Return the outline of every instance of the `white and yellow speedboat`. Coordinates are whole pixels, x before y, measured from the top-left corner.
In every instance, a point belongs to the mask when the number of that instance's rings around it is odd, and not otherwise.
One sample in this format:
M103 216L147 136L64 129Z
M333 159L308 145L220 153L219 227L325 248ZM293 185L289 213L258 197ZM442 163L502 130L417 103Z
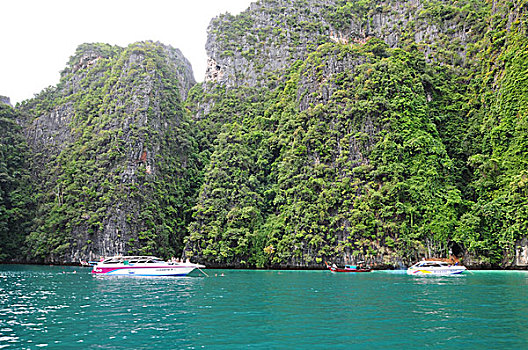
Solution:
M466 267L457 264L451 265L446 262L442 261L433 261L425 260L417 263L413 265L407 269L407 274L412 275L449 275L460 274L467 270Z

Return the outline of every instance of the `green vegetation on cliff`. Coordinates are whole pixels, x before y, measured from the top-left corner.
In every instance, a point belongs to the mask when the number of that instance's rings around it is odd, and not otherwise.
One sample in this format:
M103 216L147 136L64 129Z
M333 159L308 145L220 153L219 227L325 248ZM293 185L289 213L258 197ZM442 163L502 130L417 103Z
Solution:
M24 246L24 240L30 231L34 207L31 181L28 169L29 150L22 134L22 129L16 122L16 111L11 107L0 102L0 261L14 261L20 258L22 252L20 248Z
M518 259L528 228L528 58L527 1L423 1L261 0L239 15L222 15L211 22L207 47L211 59L206 82L195 85L190 68L179 51L150 41L123 48L102 44L82 44L70 60L57 87L48 89L23 104L16 113L32 152L28 157L11 108L2 109L9 136L2 146L14 144L18 158L2 158L2 216L6 218L0 232L4 237L9 227L20 227L17 235L2 243L0 258L9 259L5 252L25 240L29 259L58 262L118 253L153 253L164 257L183 254L212 266L257 267L320 267L323 261L353 262L361 260L384 267L424 257L456 255L472 266L516 266L528 263ZM38 217L32 224L27 214L35 199ZM30 161L33 183L27 186L25 161ZM17 194L33 187L36 193L25 201Z
M467 161L475 171L470 187L475 193L470 210L464 213L460 219L461 223L458 233L468 249L481 259L492 264L510 265L514 263L516 246L521 239L527 235L528 227L528 38L528 1L516 1L507 3L498 2L488 22L489 28L482 42L482 49L479 54L482 64L481 72L476 74L471 104L472 127L477 129L477 136L474 140L473 152Z
M461 196L450 173L453 166L431 118L433 114L427 103L427 84L435 73L434 68L426 64L420 51L392 50L375 38L364 45L325 44L294 68L280 93L265 111L252 110L258 117L234 120L219 133L196 212L196 222L191 225L190 241L195 243L195 250L203 253L205 260L221 264L271 266L306 266L320 264L322 260L345 254L350 258L390 260L406 254L417 255L427 249L443 255L452 238Z
M82 258L121 253L156 254L166 257L177 254L185 234L196 184L200 183L193 131L189 118L183 109L178 70L183 66L182 62L174 61L172 49L148 42L131 45L123 50L105 45L82 45L70 62L71 66L63 72L61 83L55 91L39 95L24 108L37 119L28 118L28 129L53 134L53 116L60 113L69 122L59 126L56 134L69 135L57 145L59 152L54 151L49 144L36 144L32 147L39 150L45 160L34 166L42 182L37 197L38 211L36 227L27 239L33 259L60 261L66 257Z
M213 26L213 34L222 38L213 52L220 52L224 41L237 45L245 52L257 52L249 63L267 71L238 68L235 81L228 79L214 86L230 85L224 99L212 100L207 93L199 96L212 107L199 120L213 120L220 114L225 124L213 143L210 167L206 172L188 242L189 253L209 263L234 266L317 266L325 259L350 261L365 260L378 264L393 264L426 256L458 255L473 265L512 266L519 242L526 236L526 111L526 1L493 3L477 1L452 2L422 1L418 4L394 1L378 7L372 2L329 1L325 7L318 1L274 1L266 1L237 17L222 17ZM291 66L279 83L270 84L265 102L249 98L265 92L258 90L277 74L267 57L288 54L279 48L293 42L307 55ZM271 44L263 49L251 41L251 36L261 32L263 18L278 21L279 31L268 40ZM243 53L216 57L229 75L231 66L246 58ZM302 19L306 6L314 11L313 27L290 23L287 18ZM235 113L218 113L227 101L232 101L236 95L236 107L251 118L241 118ZM374 34L394 47L368 37ZM205 91L215 90L205 84Z

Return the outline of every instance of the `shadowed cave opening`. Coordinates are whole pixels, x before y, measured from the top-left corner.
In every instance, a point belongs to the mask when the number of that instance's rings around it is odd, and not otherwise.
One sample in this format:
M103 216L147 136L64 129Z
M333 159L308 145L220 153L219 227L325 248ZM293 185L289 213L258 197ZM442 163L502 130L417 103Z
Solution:
M457 258L459 258L463 256L464 254L464 250L461 245L456 242L451 241L448 246L449 246L449 249L450 255L454 256Z

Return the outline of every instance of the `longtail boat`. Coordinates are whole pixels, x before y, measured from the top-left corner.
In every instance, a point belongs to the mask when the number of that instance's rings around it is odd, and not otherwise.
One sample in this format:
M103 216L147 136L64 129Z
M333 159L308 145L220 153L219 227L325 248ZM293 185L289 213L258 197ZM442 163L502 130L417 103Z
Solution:
M371 272L372 270L371 268L365 267L359 267L355 265L346 265L343 267L339 267L334 264L331 265L326 262L325 263L326 265L329 270L335 273L340 272L347 272L351 273L362 272Z

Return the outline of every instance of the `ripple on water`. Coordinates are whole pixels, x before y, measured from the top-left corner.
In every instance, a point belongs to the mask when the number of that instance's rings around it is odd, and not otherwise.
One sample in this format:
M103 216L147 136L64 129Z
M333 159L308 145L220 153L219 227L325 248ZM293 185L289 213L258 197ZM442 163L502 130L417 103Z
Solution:
M319 271L223 271L224 277L174 279L100 278L91 276L88 269L53 267L32 267L0 266L2 278L0 285L0 347L25 348L104 348L108 349L145 348L200 348L231 349L251 346L262 349L271 348L362 348L457 347L482 348L489 344L499 344L504 348L527 348L528 334L525 325L525 316L528 311L527 274L476 273L458 278L417 278L401 273L378 272L365 275L342 275Z

